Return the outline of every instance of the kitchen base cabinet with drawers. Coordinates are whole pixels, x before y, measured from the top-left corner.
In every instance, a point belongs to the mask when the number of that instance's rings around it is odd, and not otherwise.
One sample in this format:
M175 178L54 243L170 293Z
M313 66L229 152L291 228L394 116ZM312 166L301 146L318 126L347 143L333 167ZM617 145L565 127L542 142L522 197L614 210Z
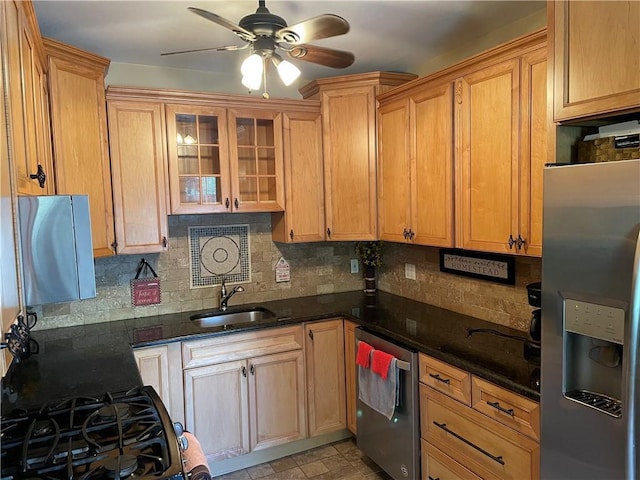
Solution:
M427 355L420 354L420 401L423 479L466 479L471 478L523 480L540 478L539 417L539 404L535 402Z

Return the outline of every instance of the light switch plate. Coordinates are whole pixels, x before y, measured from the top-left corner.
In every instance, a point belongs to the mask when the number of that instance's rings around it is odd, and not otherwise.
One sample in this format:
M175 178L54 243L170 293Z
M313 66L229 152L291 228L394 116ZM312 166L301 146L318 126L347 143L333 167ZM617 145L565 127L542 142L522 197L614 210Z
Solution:
M413 264L406 263L405 266L405 277L408 279L416 280L416 272L415 265Z
M359 263L357 259L351 259L350 262L351 273L359 273Z

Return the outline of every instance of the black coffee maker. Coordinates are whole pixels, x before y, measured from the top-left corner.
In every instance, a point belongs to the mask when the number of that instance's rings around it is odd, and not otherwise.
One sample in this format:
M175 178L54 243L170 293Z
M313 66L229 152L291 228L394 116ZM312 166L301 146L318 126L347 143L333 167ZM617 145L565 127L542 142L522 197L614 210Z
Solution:
M530 306L537 307L532 311L528 338L524 341L524 355L527 359L536 357L540 357L541 351L541 282L536 282L527 285L528 302Z

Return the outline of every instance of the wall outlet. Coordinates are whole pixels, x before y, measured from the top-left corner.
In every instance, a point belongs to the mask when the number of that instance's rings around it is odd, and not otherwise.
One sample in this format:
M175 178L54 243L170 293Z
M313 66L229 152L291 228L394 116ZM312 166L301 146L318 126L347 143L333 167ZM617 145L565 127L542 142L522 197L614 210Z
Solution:
M357 259L351 259L350 262L350 266L351 272L352 274L357 273L359 273L359 263Z
M416 280L416 272L415 265L413 264L406 263L405 266L405 276L407 279Z

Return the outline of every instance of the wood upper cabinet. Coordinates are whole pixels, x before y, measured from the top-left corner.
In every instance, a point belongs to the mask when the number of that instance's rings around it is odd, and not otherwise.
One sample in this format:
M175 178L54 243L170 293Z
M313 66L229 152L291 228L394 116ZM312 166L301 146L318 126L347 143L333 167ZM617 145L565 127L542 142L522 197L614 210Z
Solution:
M272 214L272 239L277 242L295 243L324 241L325 235L322 141L322 127L320 111L316 113L308 112L283 112L284 165L285 211Z
M13 167L17 192L24 195L44 195L54 193L54 189L49 129L49 110L47 88L46 65L41 37L32 4L28 2L7 1L4 7L3 23L7 77L7 96L9 104L8 113L11 119L13 151Z
M456 195L457 246L464 249L540 256L542 247L542 171L548 155L548 134L550 130L546 92L546 63L545 46L541 45L536 49L531 49L521 55L465 75L457 81L456 104L456 153L458 164Z
M307 378L307 390L309 421L309 436L316 436L346 428L345 366L343 323L342 319L336 319L305 324L305 347Z
M247 109L230 109L228 113L230 166L233 212L264 212L284 210L283 163L282 128L282 113Z
M183 390L181 362L181 343L171 343L152 347L134 348L133 351L143 384L152 386L160 397L173 421L184 423L184 413Z
M171 213L264 212L282 211L284 207L282 115L277 111L248 108L228 108L214 105L187 105L167 104L166 109L170 181Z
M107 119L104 78L110 60L46 38L44 43L49 69L51 118L56 187L57 194L88 194L89 200L94 257L112 256L116 252L113 245L115 240L111 180L107 132Z
M378 194L379 228L380 238L384 240L445 247L453 245L453 157L452 153L453 137L453 91L451 81L438 85L427 84L398 100L382 104L379 109Z
M547 2L549 33L549 53L553 68L554 121L561 121L640 108L640 3L636 1L592 1L586 2L563 0L552 0Z
M393 87L414 79L416 75L373 72L373 73L330 78L317 80L300 89L304 98L312 98L321 100L323 131L324 179L325 193L325 217L327 240L344 241L377 239L377 202L376 179L377 143L376 112L376 96Z
M154 102L112 100L108 90L107 97L115 227L116 239L116 253L131 254L161 252L167 250L168 224L167 210L168 195L164 105Z

